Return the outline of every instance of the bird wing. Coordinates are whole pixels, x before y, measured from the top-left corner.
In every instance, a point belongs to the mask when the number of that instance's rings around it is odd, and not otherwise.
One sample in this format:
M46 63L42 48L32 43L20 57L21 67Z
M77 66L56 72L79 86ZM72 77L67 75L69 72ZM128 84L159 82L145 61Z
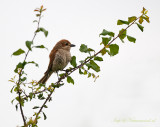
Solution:
M52 70L53 62L55 58L56 53L58 50L57 49L53 49L50 54L50 56L49 54L50 60L47 71L46 70L45 74L49 74L50 71L55 71L53 70Z

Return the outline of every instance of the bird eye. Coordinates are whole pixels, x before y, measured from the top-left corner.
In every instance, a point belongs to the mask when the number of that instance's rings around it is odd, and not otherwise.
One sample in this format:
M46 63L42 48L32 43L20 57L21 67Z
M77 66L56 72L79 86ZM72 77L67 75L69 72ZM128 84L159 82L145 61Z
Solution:
M68 43L64 44L67 45L68 45Z

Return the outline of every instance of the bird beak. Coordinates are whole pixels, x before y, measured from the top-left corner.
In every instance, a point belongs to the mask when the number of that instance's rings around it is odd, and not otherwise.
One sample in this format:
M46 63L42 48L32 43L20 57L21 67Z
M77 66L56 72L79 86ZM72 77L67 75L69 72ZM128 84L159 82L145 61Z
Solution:
M73 44L71 44L70 47L75 47L75 45Z

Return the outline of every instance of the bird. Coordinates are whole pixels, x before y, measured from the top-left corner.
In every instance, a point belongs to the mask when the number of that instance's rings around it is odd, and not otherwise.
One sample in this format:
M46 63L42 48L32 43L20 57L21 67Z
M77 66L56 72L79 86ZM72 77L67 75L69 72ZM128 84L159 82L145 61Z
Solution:
M70 43L68 40L64 39L63 39L59 41L58 41L51 51L49 56L50 60L49 63L48 68L44 74L44 76L38 81L39 85L41 82L41 84L45 84L49 78L52 74L54 72L58 73L57 72L64 69L68 64L71 60L71 55L70 51L71 47L75 47L75 45Z

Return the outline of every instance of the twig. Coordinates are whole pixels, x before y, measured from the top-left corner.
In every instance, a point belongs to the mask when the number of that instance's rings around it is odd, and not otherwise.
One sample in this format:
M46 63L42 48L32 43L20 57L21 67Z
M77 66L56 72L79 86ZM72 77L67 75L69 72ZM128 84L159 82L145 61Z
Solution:
M116 39L121 35L123 35L121 34L125 31L138 20L141 16L136 19L130 24L122 31L114 38L112 39L114 40L110 41L111 42L107 45L109 45Z
M20 109L22 117L24 123L24 127L26 127L26 122L24 114L22 107L21 100L22 102L21 97L20 84L21 75L22 75L23 68L22 68L19 73L19 77L17 85L18 87L18 93L19 101ZM23 61L24 62L25 62L30 51L29 48L26 54L25 53L25 57ZM41 18L41 12L39 18L38 22L37 29L39 29L39 26ZM32 42L33 42L37 34L37 32L35 32L33 38L32 37ZM26 95L26 94L25 93L25 95Z
M72 69L68 75L69 75L76 70L80 68L88 62L94 57L98 55L98 54L102 52L102 50L103 50L107 47L103 47L101 50L96 53L91 57L82 63L78 66ZM112 44L119 36L121 36L124 31L125 31L138 20L141 16L136 19L130 24L120 33L107 44L108 46Z
M60 79L60 81L72 73L76 70L80 68L88 62L93 58L99 54L100 53L102 53L100 52L106 48L104 46L100 51L96 53L91 57L88 57L90 58L86 60L82 63L76 67L74 68L69 69L69 71L64 74L65 77L61 79L61 77L55 84L57 84L57 82L59 82ZM120 33L114 38L108 43L110 44L107 44L108 46L114 42L119 36L121 36L124 31L126 30L137 21L140 17L139 17L136 19L130 24L122 31L121 32L121 33ZM37 92L32 93L32 94L36 95L34 94L38 94L46 91L47 89L46 88L42 90Z
M21 101L22 103L21 96L20 97L21 93L19 90L18 94L19 100L20 109L22 117L24 123L24 127L26 127L26 122L25 117L23 111Z
M43 108L47 102L50 98L55 89L48 95L48 96L46 100L45 101L36 115L35 119L37 122L37 119Z
M69 75L75 71L83 66L96 56L102 52L102 50L103 50L107 47L103 47L103 48L88 59L86 60L82 63L76 67L69 70L71 71L67 72L60 78L59 79L55 84L56 85L60 84L61 81ZM114 38L112 39L108 45L108 46L112 44L118 37L122 35L122 33L126 30L137 21L140 17L139 17L136 19L130 24L121 32ZM37 119L42 110L44 106L50 98L55 89L54 87L54 89L48 96L38 112L35 118L36 122L37 120ZM45 91L48 89L44 89L44 90L37 92L33 93L33 94L37 94Z

